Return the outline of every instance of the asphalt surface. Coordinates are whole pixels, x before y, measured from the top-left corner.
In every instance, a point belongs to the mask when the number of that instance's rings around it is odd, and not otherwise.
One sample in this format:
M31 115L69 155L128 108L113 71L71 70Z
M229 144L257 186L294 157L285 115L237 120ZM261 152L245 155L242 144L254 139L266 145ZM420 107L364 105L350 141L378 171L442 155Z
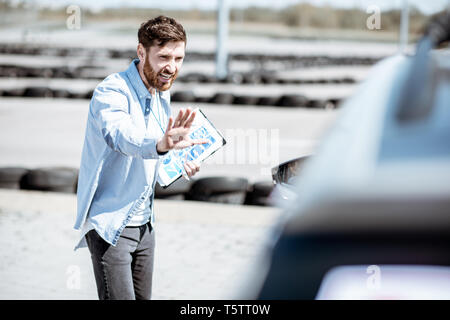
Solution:
M274 240L274 230L281 213L278 209L266 207L242 206L185 201L155 200L156 224L156 251L153 284L153 299L231 299L252 298L259 287L266 268L265 256ZM87 248L72 251L79 238L79 233L72 228L75 220L76 206L75 194L66 194L0 189L0 276L0 299L97 299L97 295L89 252Z

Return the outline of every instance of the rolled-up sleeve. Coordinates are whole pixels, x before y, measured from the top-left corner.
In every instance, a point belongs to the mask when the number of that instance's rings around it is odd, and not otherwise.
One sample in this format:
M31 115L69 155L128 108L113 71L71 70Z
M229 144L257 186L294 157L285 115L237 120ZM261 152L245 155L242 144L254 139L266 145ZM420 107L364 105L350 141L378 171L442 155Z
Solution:
M146 131L138 127L134 124L129 112L129 103L126 95L117 89L100 86L95 89L90 108L91 114L105 141L110 148L127 156L137 157L145 159L160 159L163 155L158 154L156 148L157 140Z

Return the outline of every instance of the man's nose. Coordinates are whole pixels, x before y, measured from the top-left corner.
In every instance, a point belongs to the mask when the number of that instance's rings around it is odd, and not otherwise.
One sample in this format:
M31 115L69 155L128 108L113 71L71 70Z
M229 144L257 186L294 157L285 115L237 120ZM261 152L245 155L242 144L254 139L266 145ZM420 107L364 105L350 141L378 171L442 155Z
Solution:
M176 70L176 62L174 60L170 60L168 64L166 66L166 70L170 72L170 73L174 73Z

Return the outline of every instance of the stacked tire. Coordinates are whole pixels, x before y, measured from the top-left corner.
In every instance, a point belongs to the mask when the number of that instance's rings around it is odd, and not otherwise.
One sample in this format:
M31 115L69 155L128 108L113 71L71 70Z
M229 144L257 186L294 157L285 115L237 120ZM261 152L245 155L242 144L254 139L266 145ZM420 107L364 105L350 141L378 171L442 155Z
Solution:
M28 171L26 168L20 167L3 167L5 168L0 168L0 188L15 189L20 189L21 181L24 175L26 175Z
M29 190L52 191L56 192L75 193L77 188L78 169L63 167L48 167L46 168L42 168L30 170L25 174L21 180L21 189Z
M176 200L185 200L185 194L189 192L193 180L187 180L183 178L180 178L172 184L166 188L161 187L158 183L155 186L155 198L159 199Z
M246 195L245 199L244 204L248 205L269 206L270 204L268 200L271 193L274 187L273 181L261 181L253 184L249 189Z
M232 204L242 204L244 203L247 191L248 183L247 179L234 177L206 177L208 178L197 179L192 185L189 191L186 195L186 200L203 201Z

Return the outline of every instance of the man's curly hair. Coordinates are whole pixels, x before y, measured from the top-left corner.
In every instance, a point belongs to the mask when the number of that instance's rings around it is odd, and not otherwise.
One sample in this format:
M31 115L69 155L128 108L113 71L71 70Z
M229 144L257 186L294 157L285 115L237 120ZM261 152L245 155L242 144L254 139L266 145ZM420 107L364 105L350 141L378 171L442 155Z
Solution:
M141 44L148 50L152 45L164 46L167 42L174 41L182 41L186 44L187 40L185 31L182 25L178 23L175 19L165 16L158 16L158 17L151 19L146 22L142 23L138 31L138 39Z

